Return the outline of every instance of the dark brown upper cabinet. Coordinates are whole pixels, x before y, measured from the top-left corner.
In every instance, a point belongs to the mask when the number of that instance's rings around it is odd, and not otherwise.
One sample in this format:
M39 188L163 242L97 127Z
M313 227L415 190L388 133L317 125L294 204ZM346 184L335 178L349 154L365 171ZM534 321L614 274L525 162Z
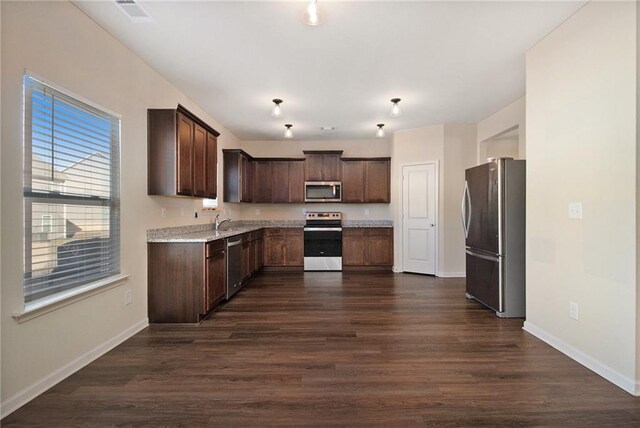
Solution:
M304 151L305 157L305 181L341 181L341 159L342 151Z
M224 202L252 202L252 192L253 182L252 184L253 171L252 158L244 151L237 149L223 149L223 198Z
M253 197L252 202L257 203L271 203L273 196L272 176L273 166L271 161L265 160L253 160Z
M342 180L343 202L350 203L390 203L390 158L342 158Z
M217 138L220 134L183 107L179 106L175 109L148 109L148 195L183 196L217 198Z

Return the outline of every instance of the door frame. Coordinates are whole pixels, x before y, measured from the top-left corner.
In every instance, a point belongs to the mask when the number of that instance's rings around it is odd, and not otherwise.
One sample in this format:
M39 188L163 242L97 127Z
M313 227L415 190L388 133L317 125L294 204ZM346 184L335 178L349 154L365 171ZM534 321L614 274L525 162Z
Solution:
M435 267L434 271L436 277L440 277L439 262L439 230L440 230L439 215L439 160L428 160L428 161L413 163L404 163L399 165L400 169L399 190L400 199L399 216L400 229L399 238L399 247L401 256L399 262L400 267L397 272L404 272L404 191L403 193L404 184L403 171L405 167L429 165L434 165L435 169L435 229Z

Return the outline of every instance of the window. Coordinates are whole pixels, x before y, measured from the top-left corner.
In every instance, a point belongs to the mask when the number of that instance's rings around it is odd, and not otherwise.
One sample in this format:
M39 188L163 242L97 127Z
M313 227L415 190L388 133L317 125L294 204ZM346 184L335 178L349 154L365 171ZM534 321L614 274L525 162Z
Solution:
M24 143L24 224L25 236L24 259L24 289L25 303L120 273L119 228L119 158L120 124L119 118L60 91L27 74L24 79L25 134Z

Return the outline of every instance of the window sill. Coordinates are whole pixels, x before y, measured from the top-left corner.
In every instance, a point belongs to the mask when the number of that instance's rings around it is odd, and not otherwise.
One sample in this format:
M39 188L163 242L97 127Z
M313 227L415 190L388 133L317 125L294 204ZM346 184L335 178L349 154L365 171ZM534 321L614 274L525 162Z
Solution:
M82 300L116 287L120 285L130 277L130 274L121 274L75 288L58 294L31 302L25 304L23 310L14 312L12 316L18 323L22 323Z

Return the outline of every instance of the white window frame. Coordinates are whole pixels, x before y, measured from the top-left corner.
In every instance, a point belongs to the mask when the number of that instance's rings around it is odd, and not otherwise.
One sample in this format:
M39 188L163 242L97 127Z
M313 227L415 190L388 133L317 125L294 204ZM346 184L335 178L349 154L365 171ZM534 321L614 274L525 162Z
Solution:
M31 165L33 152L31 136L31 93L27 86L27 79L31 79L72 100L78 104L83 104L117 121L117 141L112 145L112 149L117 152L111 161L112 168L110 172L111 189L107 204L92 196L84 198L75 196L67 197L54 191L52 194L46 195L31 191L31 182L27 183L26 174L22 174L25 178L23 199L24 205L24 248L23 255L25 260L23 295L25 302L24 309L14 314L14 318L20 322L37 316L41 313L45 313L94 294L102 289L106 290L120 283L130 276L121 274L120 227L120 212L121 116L78 95L68 90L50 82L26 70L23 81L24 123L23 145L24 153L24 167L31 169ZM28 299L25 287L27 283L27 261L31 265L30 255L33 230L31 204L35 202L59 203L65 207L69 204L95 204L109 207L110 234L109 238L111 247L116 253L109 274L93 278L89 280L82 280L64 287L61 291L48 294L38 299ZM66 223L64 229L66 235Z

